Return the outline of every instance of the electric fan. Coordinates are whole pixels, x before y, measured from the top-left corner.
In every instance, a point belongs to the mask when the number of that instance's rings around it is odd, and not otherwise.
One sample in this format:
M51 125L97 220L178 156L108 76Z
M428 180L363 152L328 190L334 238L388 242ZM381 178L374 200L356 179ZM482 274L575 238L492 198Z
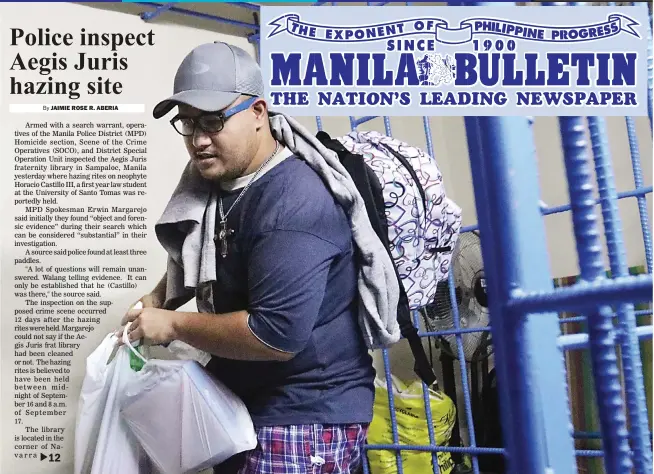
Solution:
M477 232L466 232L459 235L452 257L449 278L438 285L434 302L421 310L427 332L451 331L455 329L452 296L459 315L459 329L464 330L478 329L481 330L461 333L464 360L458 362L469 365L472 413L476 433L481 419L481 386L488 371L488 358L492 352L489 314L480 238ZM441 350L440 358L444 385L443 390L458 406L455 382L454 361L459 359L457 344L457 336L453 334L438 335L436 346ZM461 444L458 416L450 440L453 447ZM462 457L458 455L452 455L458 467L455 472L464 472ZM429 346L431 352L431 340Z
M452 276L439 284L435 296L434 303L425 307L422 311L426 329L430 332L453 330L455 329L450 287L452 277L454 281L454 288L455 302L459 315L459 325L462 330L478 329L483 331L461 333L465 361L469 363L476 362L492 353L491 339L489 329L489 315L480 240L477 232L465 232L459 236L453 253L451 270ZM459 358L455 334L450 334L439 336L439 347L455 359Z

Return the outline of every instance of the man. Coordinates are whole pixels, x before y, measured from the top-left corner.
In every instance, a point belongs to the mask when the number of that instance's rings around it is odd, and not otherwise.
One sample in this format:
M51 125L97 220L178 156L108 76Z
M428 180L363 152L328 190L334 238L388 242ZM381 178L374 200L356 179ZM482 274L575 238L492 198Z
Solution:
M216 282L212 286L214 312L180 312L162 308L166 295L166 276L151 293L142 297L143 310L129 310L121 324L132 321L130 339L161 345L177 339L213 355L206 367L243 399L250 412L260 441L256 449L235 457L214 470L218 473L260 474L354 472L361 464L367 427L372 418L374 369L358 324L356 256L348 217L315 171L276 140L271 131L260 69L249 55L237 47L219 42L198 46L183 61L176 74L173 96L154 107L154 116L158 119L177 106L178 110L170 123L183 138L195 170L219 192L216 219Z

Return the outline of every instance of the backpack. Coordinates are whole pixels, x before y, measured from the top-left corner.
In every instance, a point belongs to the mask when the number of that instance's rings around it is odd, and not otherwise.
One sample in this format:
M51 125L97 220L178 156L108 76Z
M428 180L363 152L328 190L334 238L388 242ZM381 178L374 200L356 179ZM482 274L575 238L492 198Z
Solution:
M436 378L411 317L411 312L433 303L438 283L446 279L449 273L451 258L461 227L461 209L445 195L442 176L434 160L422 150L399 140L374 132L352 132L345 136L332 138L323 130L315 136L325 147L335 152L353 180L364 201L369 219L375 232L384 244L393 261L399 283L400 293L397 318L402 335L407 339L414 357L416 374L429 386L435 384Z

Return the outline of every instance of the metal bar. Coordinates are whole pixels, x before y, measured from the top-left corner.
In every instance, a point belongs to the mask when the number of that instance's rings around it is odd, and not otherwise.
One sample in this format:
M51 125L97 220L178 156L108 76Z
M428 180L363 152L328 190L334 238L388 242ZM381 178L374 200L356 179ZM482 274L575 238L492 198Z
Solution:
M392 374L390 366L390 360L388 354L388 349L382 349L383 361L386 383L387 392L389 400L389 409L391 421L391 426L393 443L396 444L399 442L399 438L398 429L394 406L394 393L392 381ZM396 465L398 474L404 474L403 461L399 450L396 453ZM358 123L354 117L350 116L349 118L352 131L355 131L360 122Z
M368 456L364 455L365 456L362 456L363 463L362 461L363 469L363 474L371 474L370 466L369 465ZM364 453L366 452L366 448L364 444L364 450L363 448Z
M444 452L483 455L488 454L506 454L506 450L499 448L473 448L436 446L418 445L388 444L381 444L377 445L369 444L364 447L365 451L379 450L396 451L437 452ZM604 454L604 450L573 450L576 457L602 457Z
M260 49L261 45L260 40L260 35L257 33L254 34L248 35L248 38L247 36L249 42L254 44L255 45L256 55L256 60L260 65L261 59ZM256 19L256 12L255 15L255 21Z
M392 374L390 368L390 361L387 349L382 349L383 363L385 375L387 392L389 404L389 410L391 421L391 427L393 443L396 444L399 442L399 437L397 423L394 406L394 393L392 381ZM400 451L396 451L396 465L398 474L403 474L403 464ZM353 116L349 116L350 125L352 131L355 131L359 124Z
M362 124L375 119L376 118L378 118L378 116L363 116L365 117L361 117L358 119L353 118L355 117L351 117L351 124L354 128Z
M458 331L455 335L457 354L461 376L461 382L464 401L464 406L466 421L468 429L468 443L471 448L476 448L476 436L474 428L474 421L472 415L472 405L470 397L470 390L468 380L467 367L461 331L460 318L455 291L456 285L454 278L454 271L448 272L449 286L449 293L453 317L454 329ZM473 455L473 474L479 474L478 458Z
M468 328L454 329L438 331L418 331L419 337L434 337L451 335L484 332L490 332L492 328L488 327L481 328ZM583 319L585 322L585 317L578 317ZM400 339L404 339L404 336L400 336ZM559 322L563 322L562 318ZM567 322L572 322L570 321L564 321ZM648 313L651 314L651 311Z
M601 439L603 434L598 431L576 431L572 434L575 438L584 439ZM649 438L652 439L652 434L650 431Z
M421 331L418 332L419 336L424 337L434 337L450 335L463 334L475 333L482 332L489 332L492 330L488 327L481 327L477 328L468 328L452 329L432 332L428 331L423 332Z
M260 15L258 11L255 11L253 14L254 23L257 25L257 32L251 34L248 37L249 42L254 43L256 51L256 58L257 62L261 67L261 46L260 35L258 31L260 31Z
M428 428L429 444L432 445L436 445L436 441L434 431L433 418L431 409L430 388L423 381L422 384L423 401L425 410L427 427ZM432 459L432 468L433 474L441 474L436 451L431 453ZM419 311L413 311L413 323L416 328L420 328L419 315Z
M555 342L560 332L557 315L549 318L526 314L506 307L515 286L538 290L552 290L553 284L550 274L543 219L540 213L538 175L533 153L533 144L528 121L525 117L466 117L466 127L482 248L494 345L503 430L508 453L509 472L513 474L540 473L550 469L558 474L570 473L574 465L573 441L567 429L569 418L564 360Z
M558 342L559 347L564 350L570 350L587 349L589 345L589 335L586 333L580 333L578 334L567 334L559 337ZM638 347L638 340L653 339L653 326L649 326L639 326L633 333L636 347ZM649 443L649 435L646 434L647 443ZM647 409L641 414L643 415L647 415ZM648 457L643 455L642 459L646 459ZM626 334L620 333L620 337ZM637 459L641 455L636 455ZM647 467L651 469L651 464ZM625 382L627 376L625 374Z
M601 433L599 432L590 432L580 431L576 431L574 432L573 433L573 437L577 439L601 439Z
M516 4L513 2L473 2L461 1L459 2L448 2L448 6L513 6Z
M391 420L391 427L393 443L394 445L398 445L399 441L399 436L397 428L397 422L394 405L394 393L392 381L392 376L390 368L390 362L388 354L388 349L382 349L383 362L386 382L386 386L389 399L389 412ZM399 450L396 454L396 465L398 474L403 474L403 463Z
M465 226L461 227L460 232L461 233L475 231L479 229L479 225L478 224L474 224L474 225Z
M515 2L492 2L494 1L488 2L469 2L466 1L462 2L456 2L459 3L463 6L496 6L494 7L501 6L515 6ZM448 5L451 5L451 2L448 2Z
M639 146L634 121L632 117L625 117L628 138L634 178L634 184L637 189L641 189L644 185ZM648 273L652 273L652 238L650 230L647 206L647 202L644 196L638 196L638 205L645 250L646 261Z
M638 340L652 339L654 335L653 330L653 325L647 326L638 326L633 333L629 333L629 335L634 334ZM623 337L626 335L622 332L618 332L618 337ZM648 414L646 408L645 411L641 413L643 415ZM650 435L646 434L645 436L648 441L649 439ZM645 429L649 432L646 421ZM646 455L646 456L651 458L651 452ZM651 464L646 467L651 468ZM637 340L634 344L638 344Z
M501 448L462 447L442 446L418 445L408 445L396 443L392 444L369 444L365 446L365 451L376 450L403 451L441 452L469 454L475 455L480 454L506 454L505 450ZM420 474L418 473L409 473L412 474Z
M532 313L555 311L582 311L602 305L608 305L625 302L638 302L651 301L653 281L651 274L647 274L596 281L591 284L582 282L572 286L560 288L553 291L532 291L526 292L519 289L514 290L510 299L506 304L507 309Z
M476 210L479 217L479 222L476 227L483 225L487 228L492 225L492 220L488 219L486 212L489 212L488 191L486 184L487 174L484 167L488 161L488 157L484 155L484 146L478 117L464 117L465 128L472 174ZM515 449L514 434L508 421L512 409L507 402L511 395L510 391L513 387L507 387L503 383L509 375L506 361L508 360L507 345L503 339L493 337L495 348L495 366L500 386L506 388L498 391L500 409L502 437L507 452L511 452ZM494 310L492 306L490 315L491 323L490 328L492 334L504 334L504 329L501 317L493 321ZM496 236L489 230L481 240L482 248L493 248L496 244ZM488 252L482 252L482 257L484 264L488 268L495 268L495 254ZM487 291L499 294L498 288L492 285ZM478 458L472 457L473 465L478 468ZM512 466L509 461L507 471L508 473Z
M390 137L392 136L391 128L390 119L388 116L384 116L383 118L386 135Z
M187 15L231 25L234 26L251 29L258 31L259 29L258 25L230 19L222 17L194 11L173 6L168 9L168 11L180 14ZM145 2L133 2L134 4L158 7L164 4Z
M261 42L259 41L257 41L256 46L257 51L257 55L260 61L261 55Z
M546 444L545 449L548 449L549 461L549 467L553 471L558 468L566 469L569 467L554 458L556 458L556 444L560 442L556 440L556 428L553 426L548 414L542 413L543 420L542 421L545 431L545 440ZM533 134L534 117L526 117L529 129L528 139L532 148L532 162L537 163L538 161L534 135ZM565 376L561 377L556 373L550 373L549 378L542 381L543 385L547 387L551 383L560 383L567 395L566 380ZM569 404L565 403L558 406L556 413L559 418L559 422L569 421L570 417L569 408ZM531 343L532 347L538 347L542 345L541 339L542 335L538 326L534 325L532 329L532 336ZM545 376L549 367L547 360L538 359L539 367L535 367L535 372L537 378L541 372ZM560 325L558 321L543 329L545 334L549 330L552 337L560 334ZM549 276L549 258L544 258L539 263ZM572 440L564 441L564 449L570 450L574 449L574 443ZM546 394L540 401L544 407L547 407L549 398ZM564 374L565 372L565 360L562 356L561 363ZM540 232L545 233L544 223L541 218L540 222L543 227ZM528 232L524 232L523 239L527 239ZM523 244L525 250L529 248L529 244ZM537 206L540 212L540 199ZM510 170L507 170L507 175L511 176ZM540 193L533 195L540 198ZM526 269L522 271L527 272L531 270ZM543 256L548 252L544 251ZM558 320L558 313L556 317Z
M605 454L604 463L607 474L619 474L631 471L633 466L629 454L628 436L619 380L615 375L619 373L615 345L615 335L611 316L611 307L601 306L588 317L591 360ZM581 117L559 117L565 165L569 191L574 232L577 250L581 279L592 283L603 278L603 264L601 252L601 244L592 195L591 172L588 158L584 124Z
M600 450L577 450L575 454L579 457L603 457L604 455L604 451Z
M166 11L170 10L174 4L174 2L170 2L172 3L168 3L161 5L157 6L154 11L150 11L142 12L140 16L142 20L147 21L152 20Z
M648 99L648 113L650 125L650 132L652 132L652 104L653 96L652 98L653 86L653 62L652 39L652 16L651 11L648 6L648 2L632 2L632 6L639 6L642 8L646 8L648 12L647 37L647 71Z
M647 47L647 57L648 79L648 112L650 124L650 132L652 132L652 115L653 89L654 76L653 69L653 64L652 27L653 29L652 20L652 11L648 7L648 2L641 3L641 8L643 7L648 8L649 12L648 32Z
M433 146L433 142L430 124L429 117L423 115L423 125L426 139L426 143L427 151L430 157L435 160L436 159Z
M587 320L586 316L574 316L576 317L563 318L559 319L559 323L563 324L568 323L585 322ZM652 315L652 309L646 310L639 310L634 312L636 317L648 316Z
M255 11L260 11L260 5L246 2L231 2L231 5L238 6L247 9Z
M489 211L488 207L487 190L485 185L486 179L486 174L483 167L487 161L483 155L483 146L478 117L464 117L473 182L473 190L475 197L475 203L479 217L479 221L487 226L491 224L491 220L486 220L485 213ZM504 446L508 447L507 451L511 452L514 448L514 434L506 419L510 420L510 402L507 403L512 386L498 391L500 399L501 427L503 435ZM503 381L507 379L508 375L507 365L506 346L503 339L497 339L493 336L495 344L495 363L500 387L505 387ZM494 313L491 308L491 330L492 334L498 333L503 334L503 328L501 319L494 321L492 317ZM495 268L494 254L489 252L482 252L484 264L487 268ZM495 244L495 237L491 232L487 232L481 241L482 247L487 246L491 249ZM472 457L473 465L478 466L478 458ZM488 288L489 294L492 288Z
M642 197L653 192L653 186L648 186L646 187L638 187L634 190L623 192L617 194L617 199L623 199L633 197ZM571 204L564 205L553 207L547 207L542 209L543 215L549 215L569 211L571 210ZM601 203L599 199L597 200L591 201L596 205Z
M617 193L617 199L622 199L632 197L644 197L648 194L652 193L653 189L653 186L647 186L643 187L638 187L634 190Z
M588 319L584 316L575 316L577 317L572 317L559 319L559 323L562 324L571 323L584 322Z
M629 434L634 455L633 462L637 474L651 473L652 461L644 386L636 317L633 303L626 303L619 306L617 313L619 326L621 332L620 343L623 365L626 402L630 424ZM625 252L620 215L617 206L617 196L608 146L606 140L607 132L604 119L599 117L587 117L595 163L595 168L600 198L611 272L615 276L629 276Z
M653 192L654 190L653 186L641 186L634 190L618 193L617 198L620 199L635 197L639 199L639 206L641 199L646 204L645 196ZM570 211L572 206L569 204L559 206L542 208L542 214L547 216L548 215ZM460 233L478 230L478 224L467 226L461 228ZM645 214L641 214L641 224L643 220L643 215L645 216L645 222L648 227L648 220L646 207L643 207L643 213ZM651 237L648 230L647 232L648 238L650 241L650 260L651 258ZM594 204L600 204L600 200L593 200ZM642 171L641 173L641 181L642 179Z

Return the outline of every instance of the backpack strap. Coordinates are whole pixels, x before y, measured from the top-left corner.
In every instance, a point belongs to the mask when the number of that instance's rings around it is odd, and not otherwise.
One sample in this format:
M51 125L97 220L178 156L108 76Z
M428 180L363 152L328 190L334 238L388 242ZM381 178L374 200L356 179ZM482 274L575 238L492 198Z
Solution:
M427 357L418 332L411 319L411 313L406 293L398 275L400 291L400 296L398 306L398 321L402 335L406 338L410 346L414 359L414 371L423 382L429 387L435 384L437 379L431 363Z
M361 155L353 154L348 150L337 140L331 138L325 131L321 131L315 136L323 145L337 153L339 159L354 181L365 203L368 215L375 232L384 245L393 262L387 227L383 194L380 182L372 169L367 166ZM430 388L437 380L431 364L426 354L417 330L412 321L409 301L396 266L393 265L396 275L400 292L397 313L397 319L402 335L407 339L415 361L414 370L420 379ZM402 157L403 163L415 178L424 201L425 197L424 192L410 164Z
M427 212L427 203L426 194L422 185L415 171L411 165L408 161L403 155L396 151L391 148L388 144L379 141L379 145L381 146L394 156L397 160L398 159L407 170L411 176L417 187L419 193L420 193L425 213Z
M406 158L400 153L396 151L387 144L379 141L379 146L381 146L394 156L399 161L400 161L405 168L409 173L415 184L421 197L425 214L427 213L427 204L426 193L414 169ZM432 249L432 252L449 252L451 249L450 245L445 247L436 247Z

